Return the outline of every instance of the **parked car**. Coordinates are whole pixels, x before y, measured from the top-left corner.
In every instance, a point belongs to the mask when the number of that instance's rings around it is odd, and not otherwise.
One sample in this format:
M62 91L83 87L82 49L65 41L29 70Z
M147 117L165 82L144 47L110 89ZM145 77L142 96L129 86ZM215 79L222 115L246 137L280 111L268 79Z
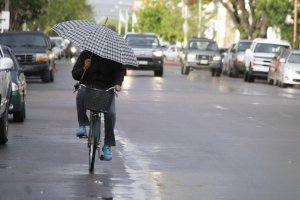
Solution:
M8 111L10 103L12 86L11 83L11 76L10 71L13 67L13 61L9 58L5 58L2 49L1 45L0 48L0 144L4 144L7 142L8 126Z
M232 47L228 56L228 67L229 67L228 71L228 75L231 77L236 77L240 75L240 74L244 74L245 70L245 53L246 49L249 49L252 43L252 40L241 40L238 42Z
M5 57L12 59L13 63L13 67L10 71L11 75L12 87L12 91L10 104L8 113L13 115L13 121L18 122L22 122L25 120L26 114L26 102L25 104L26 98L26 81L24 73L20 70L20 68L19 64L10 48L6 46L2 46L3 52Z
M268 84L272 84L276 85L278 84L278 80L280 73L280 64L282 60L282 59L286 59L290 52L290 49L281 48L281 49L276 56L272 59L271 64L269 68L267 79Z
M280 59L279 69L278 84L279 87L285 87L289 86L300 85L300 51L293 50L291 51L287 51L289 52L286 58L284 58L284 57Z
M162 77L163 75L163 71L164 57L163 53L161 49L160 43L157 35L152 33L129 33L125 35L125 39L130 47L133 49L134 53L137 58L139 65L140 66L136 67L126 66L126 71L129 70L147 70L154 71L154 76L157 76Z
M280 40L274 40L259 38L256 39L254 39L250 47L250 48L245 51L245 66L246 70L244 76L244 81L249 82L254 82L255 78L266 79L267 79L268 74L270 65L272 60L280 50L283 47L290 50L291 46L288 41Z
M37 31L23 31L19 32L7 32L0 34L0 44L2 44L10 47L15 55L19 63L22 70L26 76L40 76L43 82L50 82L54 81L54 77L55 59L53 53L51 49L51 45L49 37L45 33Z
M174 45L170 45L165 49L163 50L164 58L165 60L176 61L179 59L179 55L180 49L178 46Z
M187 46L188 47L183 50L183 54L181 72L182 74L187 75L189 74L190 70L197 69L210 69L211 71L212 76L220 76L222 71L221 56L217 43L213 40L205 38L191 38L188 42Z

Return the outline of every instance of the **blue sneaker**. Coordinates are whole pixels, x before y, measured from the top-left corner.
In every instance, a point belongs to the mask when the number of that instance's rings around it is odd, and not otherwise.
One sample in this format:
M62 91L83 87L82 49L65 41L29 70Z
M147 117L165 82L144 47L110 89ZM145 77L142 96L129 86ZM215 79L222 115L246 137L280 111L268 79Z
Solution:
M105 161L110 161L112 158L112 151L110 146L108 145L104 145L102 149L103 153L104 153L103 157Z
M86 130L85 126L80 126L79 129L77 129L76 133L77 137L82 138L83 138L87 137Z

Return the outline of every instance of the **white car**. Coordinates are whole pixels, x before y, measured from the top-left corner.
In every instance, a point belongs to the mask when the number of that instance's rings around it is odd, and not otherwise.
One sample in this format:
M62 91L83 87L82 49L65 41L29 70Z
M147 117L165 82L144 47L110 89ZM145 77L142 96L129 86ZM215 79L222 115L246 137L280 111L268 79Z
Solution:
M294 51L290 51L290 53L286 59L282 58L281 60L280 58L279 72L278 83L279 87L287 87L288 85L292 86L296 85L300 85L300 51L298 51L292 50Z
M169 46L164 50L163 51L164 55L164 59L167 60L176 61L180 58L179 57L180 48L175 45L171 45Z
M64 43L64 39L60 37L50 37L50 39L52 50L56 59L61 59L61 57L64 57L64 50L66 49L66 45Z
M255 78L267 79L270 65L271 65L272 60L280 50L280 49L284 48L287 49L291 49L291 45L288 41L280 40L272 40L260 38L255 38L257 39L254 39L250 47L250 48L245 51L245 68L246 70L244 76L244 81L249 82L254 82Z

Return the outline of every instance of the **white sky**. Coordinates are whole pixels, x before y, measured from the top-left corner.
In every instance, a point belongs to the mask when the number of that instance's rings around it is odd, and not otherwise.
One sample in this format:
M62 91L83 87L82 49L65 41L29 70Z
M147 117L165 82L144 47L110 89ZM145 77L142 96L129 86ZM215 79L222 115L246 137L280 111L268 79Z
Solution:
M102 21L107 18L105 17L111 18L118 19L119 13L119 8L124 14L126 9L131 10L132 0L88 0L87 2L90 4L93 10L94 16L95 21L98 22Z

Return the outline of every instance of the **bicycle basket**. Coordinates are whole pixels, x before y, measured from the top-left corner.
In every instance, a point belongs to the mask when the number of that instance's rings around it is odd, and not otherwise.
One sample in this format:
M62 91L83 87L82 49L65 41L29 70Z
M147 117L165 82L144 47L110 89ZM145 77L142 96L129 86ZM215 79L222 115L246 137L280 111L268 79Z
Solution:
M113 99L114 93L114 91L113 90L107 91L89 87L87 87L84 99L84 105L86 109L94 111L103 112L105 113L109 111Z

